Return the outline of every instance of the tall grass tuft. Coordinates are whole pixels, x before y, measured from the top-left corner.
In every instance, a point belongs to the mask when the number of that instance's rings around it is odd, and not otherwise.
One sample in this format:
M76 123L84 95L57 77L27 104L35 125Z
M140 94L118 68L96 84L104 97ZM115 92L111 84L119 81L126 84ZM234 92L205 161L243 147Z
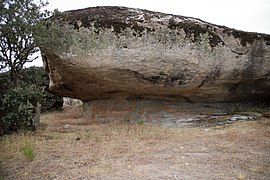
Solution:
M34 161L35 156L33 148L28 144L22 147L22 153L27 159L32 161L33 159Z
M142 126L144 123L144 121L140 119L141 120L137 120L136 123L137 125Z

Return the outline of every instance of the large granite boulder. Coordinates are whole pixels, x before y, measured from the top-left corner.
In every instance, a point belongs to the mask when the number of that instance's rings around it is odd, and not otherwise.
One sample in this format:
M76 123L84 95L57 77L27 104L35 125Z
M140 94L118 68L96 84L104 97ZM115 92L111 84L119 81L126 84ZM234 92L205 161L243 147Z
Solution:
M193 102L223 102L264 100L270 97L270 35L264 34L245 32L205 22L199 19L137 9L121 7L91 7L91 8L69 11L55 15L47 21L48 41L41 46L44 61L50 77L50 89L60 95L80 99L85 102L101 99L151 99Z

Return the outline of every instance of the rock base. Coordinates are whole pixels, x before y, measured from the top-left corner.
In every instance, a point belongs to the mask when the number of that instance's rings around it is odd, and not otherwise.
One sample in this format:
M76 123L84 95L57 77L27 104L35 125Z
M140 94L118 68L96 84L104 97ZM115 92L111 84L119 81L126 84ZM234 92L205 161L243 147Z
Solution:
M141 123L173 127L196 126L201 126L206 127L206 126L230 124L239 121L246 121L255 120L262 117L264 115L262 114L254 112L248 112L258 106L253 104L227 103L192 103L172 101L158 100L130 99L104 99L100 100L96 100L83 103L83 116L89 124L113 123L121 123L126 122L137 123Z
M162 100L150 100L128 99L104 99L102 100L95 100L83 103L83 117L89 119L89 123L98 123L135 121L147 119L150 121L156 118L177 118L177 117L189 114L220 114L225 113L225 108L229 104L217 103L196 103L178 102L174 102Z

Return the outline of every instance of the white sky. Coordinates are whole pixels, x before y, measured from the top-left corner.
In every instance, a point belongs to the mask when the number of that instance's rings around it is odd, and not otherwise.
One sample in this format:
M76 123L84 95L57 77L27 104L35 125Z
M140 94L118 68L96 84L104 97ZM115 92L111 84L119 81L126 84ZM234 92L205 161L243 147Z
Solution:
M49 4L47 7L48 10L58 9L60 11L72 10L77 9L98 6L121 6L145 9L149 10L156 11L178 15L188 16L197 18L211 23L220 25L224 25L231 28L252 32L258 32L263 33L270 34L270 0L48 0ZM33 62L37 65L41 66L42 64L41 60Z

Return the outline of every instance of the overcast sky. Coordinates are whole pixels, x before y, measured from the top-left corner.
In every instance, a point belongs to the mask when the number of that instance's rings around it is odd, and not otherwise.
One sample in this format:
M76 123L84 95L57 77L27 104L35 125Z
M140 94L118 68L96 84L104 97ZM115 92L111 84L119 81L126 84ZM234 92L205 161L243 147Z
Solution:
M46 8L50 10L57 9L60 11L63 11L98 6L121 6L145 9L149 10L156 11L173 14L194 17L212 23L220 25L224 25L228 27L246 31L255 32L265 33L270 34L270 0L48 0L49 4ZM42 65L41 61L40 59L38 63L36 60L35 65Z

